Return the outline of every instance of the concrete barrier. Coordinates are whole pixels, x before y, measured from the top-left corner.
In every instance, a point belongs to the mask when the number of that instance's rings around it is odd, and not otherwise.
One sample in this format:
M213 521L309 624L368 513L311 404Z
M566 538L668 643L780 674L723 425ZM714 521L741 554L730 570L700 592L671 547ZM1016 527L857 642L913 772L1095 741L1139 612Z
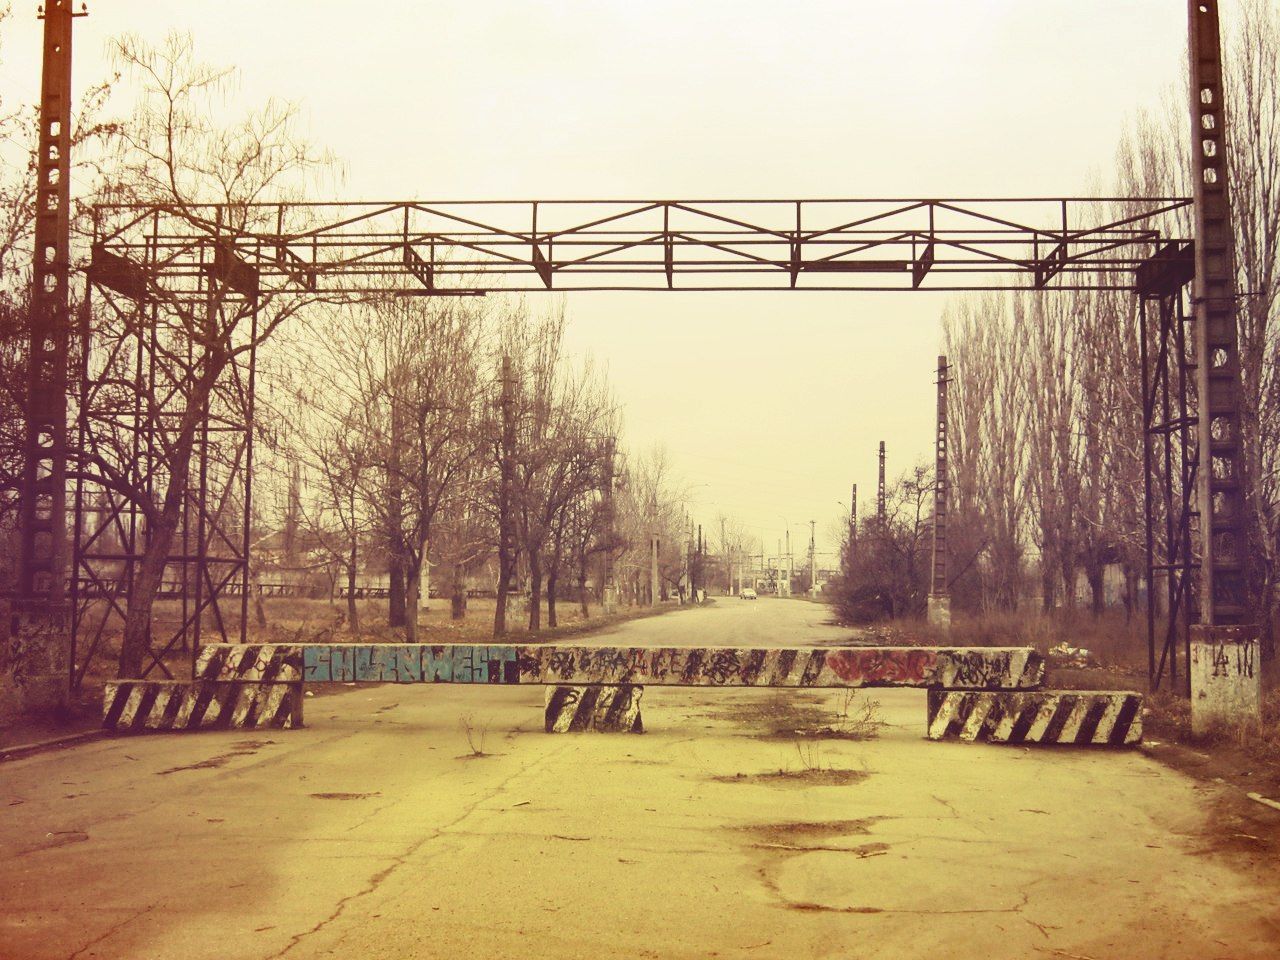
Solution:
M595 685L546 687L544 730L549 733L562 733L583 731L643 733L643 726L640 708L643 687L628 684L612 686Z
M147 680L108 681L104 688L103 727L122 732L161 730L288 728L302 726L303 694L301 683L226 682Z
M903 687L994 690L1038 688L1043 681L1044 659L1031 648L847 647L805 648L683 647L642 648L583 645L366 644L220 645L202 647L196 665L196 677L203 680L301 679L308 682L423 682L503 684L806 687L818 688Z
M928 693L928 739L954 738L1016 744L1027 743L1119 746L1140 743L1142 738L1141 695L1132 692L1043 690L1022 692L962 691L934 689Z

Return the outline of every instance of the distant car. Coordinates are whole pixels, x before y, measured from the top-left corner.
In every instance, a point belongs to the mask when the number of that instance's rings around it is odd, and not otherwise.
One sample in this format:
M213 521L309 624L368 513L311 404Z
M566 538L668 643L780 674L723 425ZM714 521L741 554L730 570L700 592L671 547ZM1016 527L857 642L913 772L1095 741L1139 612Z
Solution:
M740 599L753 600L757 599L758 595L755 589L751 588L743 588L739 594Z

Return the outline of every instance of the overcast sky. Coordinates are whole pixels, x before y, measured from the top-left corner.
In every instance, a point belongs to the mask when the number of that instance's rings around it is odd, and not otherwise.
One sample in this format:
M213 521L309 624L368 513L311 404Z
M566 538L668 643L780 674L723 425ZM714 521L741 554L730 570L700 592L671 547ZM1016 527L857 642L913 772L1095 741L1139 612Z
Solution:
M342 2L335 0L96 0L75 28L76 89L107 76L106 39L126 31L156 40L172 29L192 32L200 58L242 69L237 96L253 106L274 95L301 102L307 134L344 161L346 199L1058 196L1079 193L1106 171L1127 117L1158 100L1179 76L1186 58L1183 0L791 0L506 0ZM698 519L711 526L721 510L749 525L771 551L786 522L800 546L815 518L822 552L853 480L868 508L874 496L877 441L888 440L891 474L931 455L934 369L945 297L937 294L576 294L569 300L571 348L606 362L624 410L631 449L663 442L692 490ZM40 37L34 2L18 0L4 40L0 77L4 100L37 99Z

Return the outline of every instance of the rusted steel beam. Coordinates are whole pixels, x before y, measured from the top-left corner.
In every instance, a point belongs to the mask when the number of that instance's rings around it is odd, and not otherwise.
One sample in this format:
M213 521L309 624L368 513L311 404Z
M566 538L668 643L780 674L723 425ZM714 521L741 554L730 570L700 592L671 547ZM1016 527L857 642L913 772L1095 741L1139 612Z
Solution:
M928 738L935 740L954 738L969 741L979 740L1002 743L1048 743L1119 746L1140 743L1142 738L1142 695L1125 691L964 691L931 689L928 695Z
M302 726L303 694L301 683L122 680L107 682L104 688L103 727L125 733L159 730L288 728Z
M268 645L212 644L201 648L195 664L197 680L303 680L311 682L424 682L546 685L639 684L659 686L858 687L942 687L960 689L1035 689L1043 682L1044 659L1032 648L846 647L813 648L673 647L650 648L567 645L290 644Z

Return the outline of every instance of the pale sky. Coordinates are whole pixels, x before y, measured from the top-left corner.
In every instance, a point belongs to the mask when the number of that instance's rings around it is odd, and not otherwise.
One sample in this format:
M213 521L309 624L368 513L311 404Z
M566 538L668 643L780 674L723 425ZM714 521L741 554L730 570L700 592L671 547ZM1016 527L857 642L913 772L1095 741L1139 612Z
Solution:
M192 32L201 59L242 69L238 96L248 107L274 95L302 103L306 134L345 164L341 199L463 199L1053 196L1078 194L1107 169L1126 118L1158 101L1184 68L1186 3L1181 0L794 0L512 0L340 2L336 0L96 0L75 27L76 90L107 76L106 40L125 31L156 40L172 29ZM568 299L571 349L605 361L625 411L626 441L633 450L662 441L692 490L697 518L710 528L721 510L747 524L771 551L788 522L797 553L807 544L809 519L818 520L819 551L832 550L829 533L854 480L865 508L874 500L877 441L887 439L891 475L930 455L942 294L767 293L577 294ZM0 95L8 102L38 97L40 35L34 2L17 1L0 50Z

